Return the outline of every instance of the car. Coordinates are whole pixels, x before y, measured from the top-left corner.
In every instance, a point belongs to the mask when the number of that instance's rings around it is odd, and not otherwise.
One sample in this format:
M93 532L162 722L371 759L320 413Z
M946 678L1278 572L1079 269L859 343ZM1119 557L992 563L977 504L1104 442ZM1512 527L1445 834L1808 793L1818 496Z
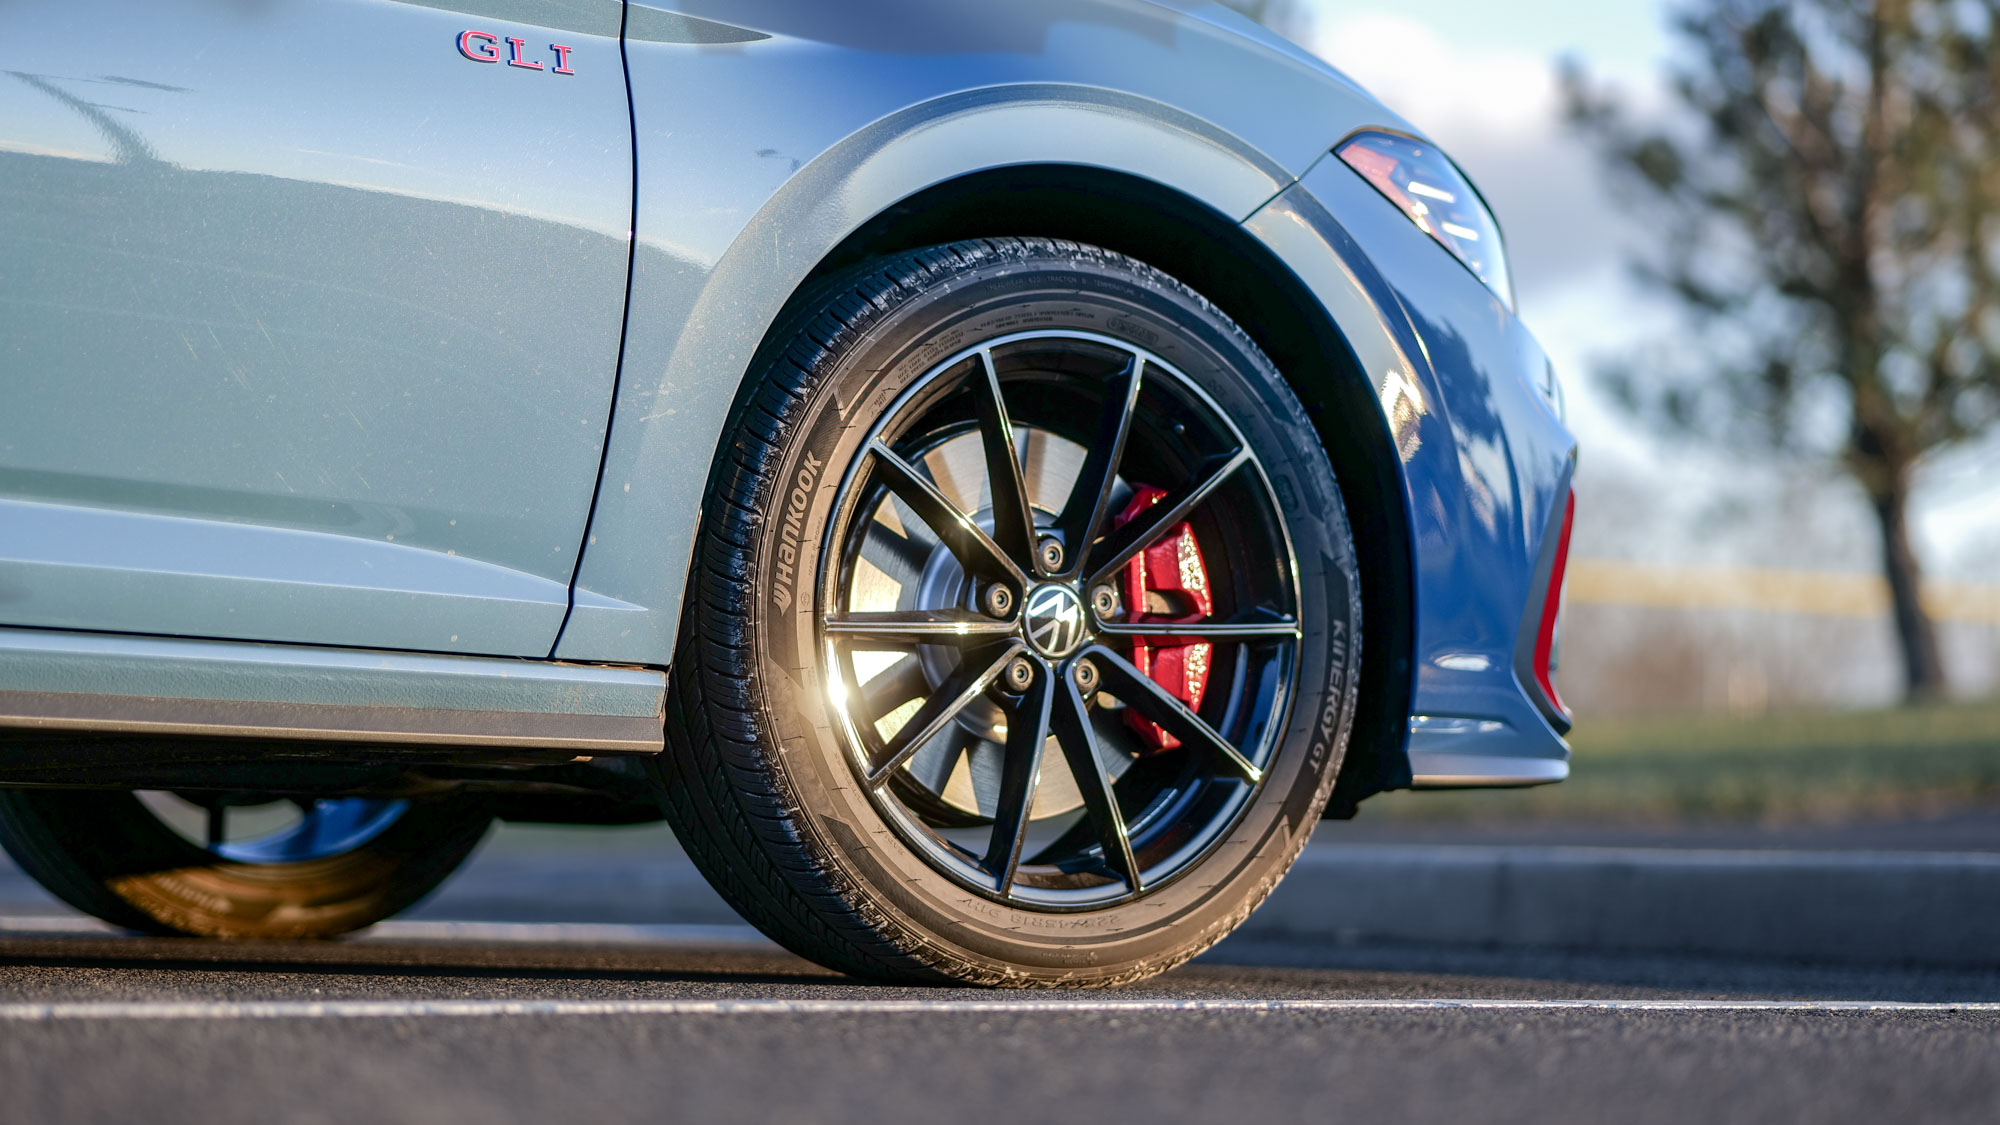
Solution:
M386 919L440 886L496 821L669 825L691 859L745 919L802 956L867 979L1017 986L1111 986L1167 970L1222 939L1269 894L1318 825L1389 789L1536 785L1566 777L1569 717L1553 681L1575 450L1554 368L1518 317L1498 221L1439 146L1332 68L1221 6L1196 0L573 0L351 0L249 5L180 0L18 0L0 18L21 56L0 90L0 840L25 871L74 907L130 931L232 938L327 938Z

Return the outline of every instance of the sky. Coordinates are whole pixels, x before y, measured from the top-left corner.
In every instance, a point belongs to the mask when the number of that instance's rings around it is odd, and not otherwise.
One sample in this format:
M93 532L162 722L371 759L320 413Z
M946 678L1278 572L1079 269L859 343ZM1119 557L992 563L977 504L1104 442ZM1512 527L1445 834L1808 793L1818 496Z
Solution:
M1632 282L1627 262L1647 234L1615 201L1595 158L1559 122L1555 62L1571 56L1642 109L1669 105L1662 76L1674 49L1667 23L1678 0L1538 0L1530 6L1463 0L1386 3L1379 0L1299 0L1306 20L1286 30L1304 46L1334 63L1439 141L1481 186L1506 232L1523 316L1565 376L1573 427L1585 445L1580 474L1621 512L1579 513L1579 551L1695 563L1738 563L1869 571L1878 563L1878 539L1857 491L1833 474L1749 470L1717 451L1666 438L1618 410L1591 377L1607 358L1659 344L1674 321L1672 306ZM1935 575L2000 582L2000 442L1940 459L1923 473L1917 496L1918 549Z
M1668 5L1662 0L1537 0L1532 6L1499 4L1486 0L1435 0L1419 5L1358 0L1319 0L1307 6L1322 35L1350 22L1392 20L1426 31L1466 55L1489 58L1515 57L1539 64L1563 52L1578 52L1604 70L1644 77L1668 54L1669 42L1665 27Z

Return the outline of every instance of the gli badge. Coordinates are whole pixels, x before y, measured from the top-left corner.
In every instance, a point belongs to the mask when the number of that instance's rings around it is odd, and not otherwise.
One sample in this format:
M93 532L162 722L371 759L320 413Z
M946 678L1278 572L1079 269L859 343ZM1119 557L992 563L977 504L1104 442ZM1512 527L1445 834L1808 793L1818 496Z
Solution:
M504 59L509 67L567 75L576 73L570 66L570 56L574 48L568 45L550 44L548 48L554 55L553 65L545 67L543 62L531 60L524 56L526 40L515 37L505 37L504 41L510 46ZM466 30L458 38L458 50L468 60L484 63L497 63L503 60L500 45L503 38L484 31Z

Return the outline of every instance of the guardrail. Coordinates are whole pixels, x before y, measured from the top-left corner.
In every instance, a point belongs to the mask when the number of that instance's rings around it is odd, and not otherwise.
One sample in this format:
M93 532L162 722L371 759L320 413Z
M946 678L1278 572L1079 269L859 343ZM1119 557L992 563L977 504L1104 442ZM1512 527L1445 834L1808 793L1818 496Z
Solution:
M1888 586L1880 576L1860 573L1742 567L1657 564L1598 558L1570 560L1565 591L1565 604L1641 608L1736 610L1852 618L1884 618L1890 613ZM1924 602L1935 621L2000 626L2000 586L1960 582L1932 582L1925 585Z

